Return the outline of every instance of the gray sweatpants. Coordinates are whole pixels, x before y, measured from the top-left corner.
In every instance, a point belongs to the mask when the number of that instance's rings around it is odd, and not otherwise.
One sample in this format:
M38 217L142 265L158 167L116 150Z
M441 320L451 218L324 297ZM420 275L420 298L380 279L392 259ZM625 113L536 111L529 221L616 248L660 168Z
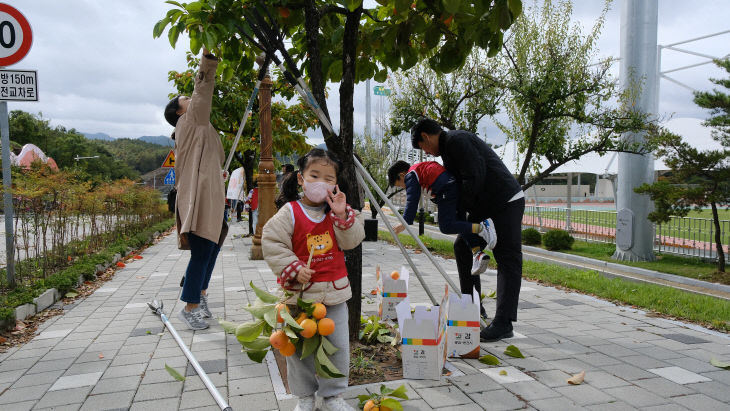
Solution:
M316 391L319 397L329 397L342 394L348 386L350 352L349 345L348 314L347 304L343 303L332 306L327 306L327 317L332 319L335 324L335 331L326 338L339 349L330 359L333 363L345 377L341 378L321 378L316 375L314 364L314 353L303 360L300 359L301 355L300 349L293 355L286 358L288 383L291 393L299 397L312 396Z

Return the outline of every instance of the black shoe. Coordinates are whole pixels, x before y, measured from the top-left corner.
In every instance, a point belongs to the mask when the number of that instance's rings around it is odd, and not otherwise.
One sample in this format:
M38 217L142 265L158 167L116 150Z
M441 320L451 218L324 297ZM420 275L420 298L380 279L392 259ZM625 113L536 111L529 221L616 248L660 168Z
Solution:
M514 336L513 332L513 328L511 322L504 322L492 321L492 323L487 327L480 332L480 342L492 342L500 340L506 338L511 338Z
M483 319L486 323L488 319L489 318L487 313L484 307L480 305L480 315L481 319Z

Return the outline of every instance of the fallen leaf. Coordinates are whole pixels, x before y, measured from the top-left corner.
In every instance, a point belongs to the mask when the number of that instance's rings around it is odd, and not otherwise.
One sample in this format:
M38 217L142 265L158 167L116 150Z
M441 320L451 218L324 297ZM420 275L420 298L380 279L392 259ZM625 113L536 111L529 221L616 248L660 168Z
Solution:
M101 353L99 353L98 356L99 359L101 359L105 358L103 354Z
M452 371L448 371L442 374L445 376L449 376L452 375Z
M585 371L581 371L581 372L572 376L571 378L567 379L567 382L572 385L579 385L583 383L585 376Z
M79 295L78 294L77 292L70 291L65 294L66 299L67 298L73 298Z
M22 321L16 321L16 325L14 329L17 330L22 330L26 328L26 324Z
M420 254L423 252L420 250L416 250L415 249L414 254Z
M120 261L116 263L116 266L121 268L126 267L125 263L124 263Z
M502 369L499 373L499 375L505 376L507 375L507 371L503 369L503 371Z
M185 377L183 376L176 370L165 363L165 368L167 371L175 380L180 381L185 381Z
M730 370L730 363L728 362L726 362L720 361L714 358L713 357L710 361L711 365L715 366L716 367L726 369L726 370Z
M500 362L495 356L491 355L485 355L481 357L480 356L479 361L482 363L489 365L498 365L501 363Z
M505 350L504 352L505 354L515 358L525 358L524 356L521 352L517 347L513 345L509 345Z
M377 291L378 290L374 289L372 290L371 290L370 294L373 295L377 295Z
M136 276L136 279L143 279L147 277L144 276Z
M497 291L493 290L486 296L493 299L497 298L496 297L496 292Z
M5 337L0 336L0 344L4 344L7 340Z

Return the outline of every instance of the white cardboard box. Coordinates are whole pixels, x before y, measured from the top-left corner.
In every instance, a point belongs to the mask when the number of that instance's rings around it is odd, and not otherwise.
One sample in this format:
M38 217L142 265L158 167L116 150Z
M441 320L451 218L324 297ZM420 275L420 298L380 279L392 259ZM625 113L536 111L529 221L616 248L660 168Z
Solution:
M459 358L478 358L480 351L480 324L479 295L476 290L473 290L473 295L452 293L449 294L447 329L448 336L447 341L447 356Z
M447 286L440 307L432 307L416 306L413 315L411 315L411 308L408 296L396 306L397 315L402 342L401 349L403 369L403 377L410 379L428 379L437 380L441 378L446 356L445 350L447 337L446 327L448 306L448 288Z
M391 278L391 273L386 273L381 276L380 266L376 266L376 275L378 287L377 291L378 301L378 315L383 320L391 320L395 321L397 317L395 307L399 303L404 300L407 296L409 277L409 270L404 266L400 267L399 277L396 281Z

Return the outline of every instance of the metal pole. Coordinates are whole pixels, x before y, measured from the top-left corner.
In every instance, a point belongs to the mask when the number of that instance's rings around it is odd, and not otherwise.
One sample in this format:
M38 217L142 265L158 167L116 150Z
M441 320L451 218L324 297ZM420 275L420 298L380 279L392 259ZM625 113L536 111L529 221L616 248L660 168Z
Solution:
M6 270L8 286L12 288L15 286L14 255L13 211L11 173L10 153L9 124L7 102L3 101L0 104L0 131L2 134L2 160L4 203L5 229L6 261Z
M425 230L424 223L425 218L424 213L424 190L421 190L421 195L419 199L419 236L424 234ZM423 150L418 150L420 151L419 156L419 161L423 163Z
M621 27L621 48L620 81L622 90L632 90L632 107L651 116L656 116L657 88L657 34L658 4L657 0L625 0L622 8ZM643 155L627 153L619 153L617 200L617 247L613 257L619 260L640 261L654 260L652 232L652 224L647 218L651 208L650 196L635 193L634 188L646 183L653 183L653 157L650 152ZM623 138L630 142L644 143L646 133L626 133Z
M365 134L368 136L372 136L371 119L371 86L370 79L366 79L366 119Z
M147 303L150 308L155 314L159 315L164 324L170 332L176 342L190 362L191 364L218 405L223 411L232 411L232 409L209 378L199 363L188 348L168 319L163 310L163 303L155 300L151 303Z

